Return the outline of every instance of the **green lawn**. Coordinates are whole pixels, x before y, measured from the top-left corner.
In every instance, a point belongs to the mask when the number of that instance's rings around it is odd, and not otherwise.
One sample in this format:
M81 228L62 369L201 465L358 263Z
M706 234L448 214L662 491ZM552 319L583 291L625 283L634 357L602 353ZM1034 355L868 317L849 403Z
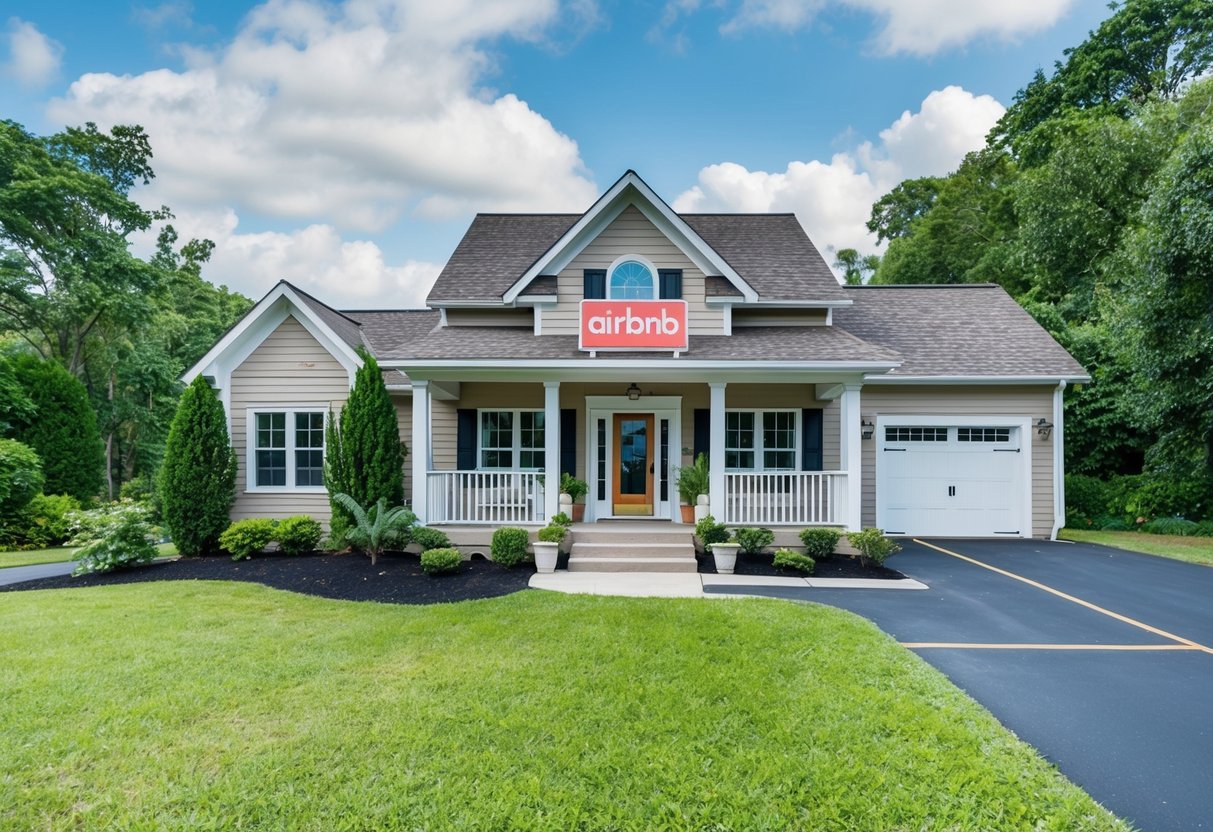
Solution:
M15 829L344 829L1107 830L1124 828L928 665L857 616L834 609L760 600L707 601L599 598L528 592L490 601L417 608L324 600L237 582L173 582L0 595L0 827Z
M1138 532L1094 531L1063 528L1060 536L1064 539L1080 542L1093 543L1194 563L1213 566L1213 538L1147 534Z
M68 561L72 560L76 549L72 547L56 547L47 549L20 551L0 551L0 568L21 566ZM175 546L170 542L156 546L162 557L176 554Z

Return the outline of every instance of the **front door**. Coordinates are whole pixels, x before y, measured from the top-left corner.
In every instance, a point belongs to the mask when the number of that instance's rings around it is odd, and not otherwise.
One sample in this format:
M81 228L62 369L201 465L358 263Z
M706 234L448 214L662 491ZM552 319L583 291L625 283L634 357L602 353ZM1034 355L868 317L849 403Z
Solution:
M614 456L613 515L650 516L654 515L654 413L616 413L614 417Z

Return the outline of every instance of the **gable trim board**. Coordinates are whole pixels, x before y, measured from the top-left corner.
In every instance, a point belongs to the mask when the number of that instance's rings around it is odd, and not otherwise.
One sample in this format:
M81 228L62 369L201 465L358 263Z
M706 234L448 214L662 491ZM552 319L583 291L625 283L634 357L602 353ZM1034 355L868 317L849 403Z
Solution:
M847 524L885 522L896 494L887 481L891 471L903 478L911 509L918 491L951 474L1015 499L967 507L969 521L948 524L948 505L935 507L934 521L895 531L936 534L956 531L1054 537L1064 520L1062 395L1066 385L1090 381L1081 367L998 286L834 287L816 249L789 215L677 215L630 170L583 215L531 215L530 237L512 248L514 230L527 230L506 215L479 215L461 246L463 260L428 309L339 311L284 281L273 287L184 377L211 376L223 403L241 467L235 518L302 513L328 518L327 494L321 489L266 492L251 485L249 412L260 409L341 408L360 364L359 347L376 355L397 412L400 436L410 447L406 494L412 497L414 476L461 468L468 456L457 453L458 423L468 409L544 409L559 422L559 468L587 476L599 463L586 457L598 445L589 411L596 403L611 402L610 410L656 412L664 401L681 402L670 426L674 465L692 462L691 450L709 450L705 420L711 409L796 410L803 466L812 440L812 466L834 475L846 472L857 490ZM579 352L567 312L579 305L585 269L599 268L629 253L649 259L659 280L668 269L682 270L682 295L700 311L683 354ZM917 453L921 465L886 465L884 428L892 424L946 426L949 441ZM963 426L1013 428L1018 452L982 464L956 431ZM1034 424L1042 417L1053 421L1050 441L1038 435ZM995 528L988 518L1014 516L1016 528ZM876 426L872 439L860 440L860 422ZM637 402L622 395L632 383L643 389ZM479 292L500 293L495 299L471 299ZM474 280L480 265L488 269L486 280ZM721 250L745 268L733 269Z

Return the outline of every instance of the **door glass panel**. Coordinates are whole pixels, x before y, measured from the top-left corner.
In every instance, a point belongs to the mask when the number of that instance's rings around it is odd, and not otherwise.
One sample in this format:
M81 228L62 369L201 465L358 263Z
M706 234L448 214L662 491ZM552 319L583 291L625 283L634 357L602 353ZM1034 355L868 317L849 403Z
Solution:
M660 495L659 499L664 502L669 500L669 481L670 477L669 464L669 419L661 419L660 424Z
M647 494L648 462L648 444L647 427L649 423L646 419L621 419L620 424L620 447L619 494L624 495L643 495Z

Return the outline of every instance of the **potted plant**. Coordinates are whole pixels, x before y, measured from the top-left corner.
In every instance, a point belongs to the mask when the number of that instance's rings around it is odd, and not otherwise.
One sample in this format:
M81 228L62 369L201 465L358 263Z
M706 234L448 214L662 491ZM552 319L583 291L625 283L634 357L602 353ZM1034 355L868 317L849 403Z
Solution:
M533 545L537 573L551 573L555 571L558 560L560 547L567 533L567 526L553 523L539 530L537 540Z
M734 574L738 554L741 544L732 538L727 541L713 543L708 546L712 554L715 567L718 574Z
M723 574L733 574L738 552L741 546L722 523L718 523L709 514L697 523L695 529L695 539L703 550L711 553L718 573Z
M563 497L568 496L569 513L572 518L573 522L582 522L584 518L585 506L582 501L588 492L588 486L586 482L567 473L563 473L561 480L561 504L565 503Z
M708 493L710 479L709 474L707 454L700 453L695 459L693 465L680 468L677 473L677 486L682 505L680 506L682 522L688 524L695 523L695 506L699 497Z

